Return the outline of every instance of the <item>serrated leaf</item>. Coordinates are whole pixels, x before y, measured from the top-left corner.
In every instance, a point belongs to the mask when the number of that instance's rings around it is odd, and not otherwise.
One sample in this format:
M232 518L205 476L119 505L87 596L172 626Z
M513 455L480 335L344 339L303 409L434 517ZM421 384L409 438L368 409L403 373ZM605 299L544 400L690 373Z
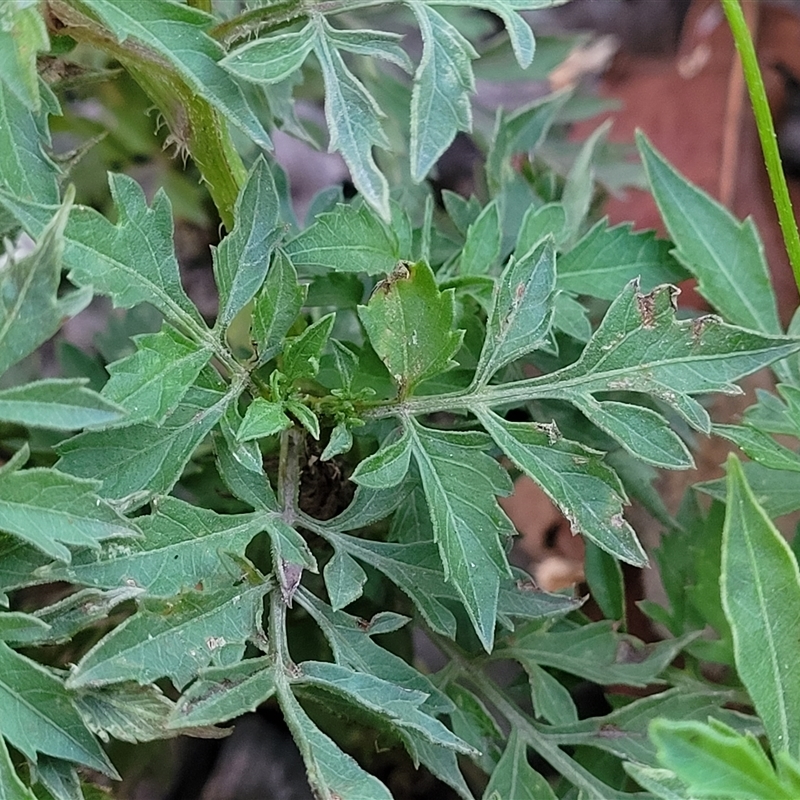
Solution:
M269 479L264 470L262 455L256 442L241 442L236 438L236 434L241 425L241 417L234 403L226 411L220 421L218 430L214 432L213 437L217 469L224 483L236 497L255 508L273 510L277 509L277 501Z
M758 428L747 425L738 426L732 425L715 425L712 429L714 433L734 442L748 457L766 467L776 470L785 470L793 472L800 472L800 455L793 450L778 443L770 436Z
M522 256L548 236L552 237L558 247L563 246L566 221L564 207L561 203L551 202L541 206L530 206L524 216L517 236L514 251L517 258Z
M18 260L11 257L0 269L0 374L32 352L56 332L64 319L77 313L87 305L91 296L85 292L73 292L60 299L57 294L61 276L64 248L64 232L73 199L71 193L61 207L55 210L55 216L39 232L36 249L29 255Z
M463 332L452 331L454 315L454 290L438 291L431 268L425 263L408 264L401 262L388 278L377 285L367 306L359 306L358 312L374 350L385 364L398 388L399 395L404 398L420 382L452 368L455 364L452 358L461 346Z
M66 545L100 548L100 541L114 537L136 537L140 532L135 523L124 518L97 494L98 484L94 481L81 479L50 469L36 468L16 471L3 476L0 486L0 528L33 545L46 554L68 563L72 555Z
M109 184L116 207L118 220L115 225L92 208L77 206L71 210L64 234L65 241L63 263L70 271L70 279L79 286L90 286L97 293L111 296L116 307L129 308L147 301L164 313L167 319L183 328L203 333L205 326L201 316L182 288L174 248L171 204L163 190L157 191L150 208L146 204L143 190L134 180L124 175L109 174ZM34 238L39 236L56 211L55 207L27 201L0 191L0 200Z
M383 612L368 620L361 620L342 611L335 611L301 586L296 596L298 601L309 613L321 628L332 649L336 662L356 670L369 673L399 686L429 695L424 705L431 714L448 713L453 703L423 675L401 658L376 644L370 636L397 629L409 620L399 615Z
M337 204L333 210L320 214L309 227L286 244L285 251L295 266L329 270L339 272L362 272L372 275L393 271L400 255L396 236L367 205Z
M62 682L44 667L13 651L4 643L0 641L0 702L4 711L0 721L0 731L10 744L35 763L37 752L88 766L106 775L118 778L116 772L97 742L80 719Z
M391 794L378 779L364 771L352 757L342 752L332 740L318 729L292 695L288 694L281 702L281 709L286 717L296 743L305 762L309 780L319 800L392 800Z
M123 407L127 412L124 422L128 425L141 422L160 424L173 412L211 357L211 347L197 345L165 322L160 332L135 336L136 352L107 366L110 378L103 388L102 393L105 398Z
M0 800L36 800L36 796L31 789L24 785L18 775L15 769L2 736L0 736Z
M38 111L40 104L37 62L37 53L49 51L49 39L46 25L40 10L35 2L20 2L4 3L0 9L0 83L13 92L19 101L32 111Z
M492 192L496 193L517 174L511 163L511 157L517 153L527 153L535 151L543 141L561 109L571 94L571 89L546 95L514 111L499 110L488 153L484 170L487 184ZM530 242L530 247L536 242Z
M643 291L648 291L663 283L677 283L691 276L670 253L671 243L666 240L656 239L653 231L632 231L629 223L612 226L604 219L599 221L567 252L558 257L558 287L567 291L609 300L614 300L631 280L638 278Z
M186 464L197 446L219 420L228 405L236 399L229 393L225 394L195 386L189 390L173 413L160 425L142 423L113 430L83 433L59 445L59 469L77 476L101 481L102 485L98 492L103 498L118 500L139 493L137 501L139 505L154 495L168 492L179 478Z
M36 777L38 783L56 800L85 800L81 789L80 780L74 767L68 762L45 755L38 758L35 768L32 772Z
M328 37L338 48L358 55L383 59L394 64L408 73L412 72L413 66L408 55L400 43L403 38L402 34L372 30L359 30L337 29L329 26L326 31Z
M359 462L351 477L353 482L366 488L377 489L386 489L399 485L407 473L409 468L411 452L411 438L410 429L406 428L395 440L383 445L378 451Z
M483 800L504 800L514 798L514 800L555 800L556 796L546 779L532 768L528 761L526 743L519 738L516 729L512 729L504 753L494 770L483 795Z
M353 499L348 507L337 516L320 524L335 531L346 530L354 530L366 527L388 516L407 498L412 488L409 483L402 483L389 489L371 489L364 487L357 487Z
M60 601L36 611L34 617L46 625L46 631L40 631L37 636L11 637L13 641L29 644L56 644L63 643L88 626L105 620L116 606L140 595L142 590L135 587L125 586L107 592L91 589L77 591Z
M490 274L491 270L500 254L501 241L500 220L497 203L493 201L485 207L477 218L469 227L467 231L464 245L459 260L459 275L483 275Z
M549 236L518 259L511 257L494 291L491 311L489 315L484 343L476 373L476 385L487 382L501 367L542 345L549 331L554 307L554 292L556 276L554 242Z
M291 427L292 423L283 410L284 404L280 402L272 402L258 397L249 406L235 436L241 443L273 435Z
M606 551L627 562L641 566L647 564L647 558L633 530L623 516L623 491L616 474L602 462L601 454L579 444L562 439L556 429L525 423L508 423L489 410L476 408L475 414L498 445L514 463L536 482L562 511L570 522L574 533L581 533Z
M583 343L588 342L592 335L592 326L588 316L588 309L577 300L565 292L557 291L554 299L552 324L554 328ZM552 329L550 334L552 338Z
M169 727L179 731L187 726L204 726L226 721L254 711L274 694L274 661L269 655L245 660L233 666L213 667L201 670L196 681L181 695L168 723Z
M307 24L300 31L285 33L270 37L257 39L233 50L219 62L222 67L236 77L252 82L271 84L278 83L288 78L299 69L314 46L316 31L313 25Z
M61 172L45 151L50 145L49 129L46 123L46 113L59 114L57 101L48 103L39 115L33 114L14 93L13 89L0 80L0 185L12 196L26 200L52 204L54 212L59 202L58 180ZM10 51L0 46L0 59ZM3 4L0 13L9 6L14 4ZM34 7L33 13L40 17L40 11ZM11 231L1 229L3 235Z
M615 632L612 621L601 621L561 631L548 631L535 624L517 630L510 644L501 646L498 651L525 664L529 662L550 667L579 676L603 685L618 683L631 686L644 686L657 681L658 677L688 642L696 638L697 632L680 638L645 645L634 637Z
M639 131L637 141L653 195L669 233L676 246L675 256L698 280L698 291L731 322L747 328L773 334L781 333L774 295L761 240L751 218L740 223L720 204L677 173L653 147L644 135Z
M155 513L135 518L144 538L108 543L97 553L85 551L77 552L68 567L54 566L42 572L47 580L67 580L73 583L103 588L136 587L147 590L149 595L167 597L199 584L230 583L231 575L219 560L222 551L243 556L247 546L255 536L266 528L266 514L260 513L222 515L171 497L159 499Z
M126 0L82 0L105 24L121 44L130 37L151 48L173 68L193 91L208 102L261 147L271 149L271 141L263 126L247 102L240 88L218 63L224 55L222 47L205 32L213 19L200 11L181 4L159 0L138 0L133 6Z
M255 299L251 327L251 334L256 344L258 356L258 364L263 365L282 350L284 336L296 319L304 302L306 293L305 287L298 282L297 274L291 260L287 257L284 251L279 250L274 257L262 287Z
M346 422L339 422L332 430L327 444L320 457L320 461L327 461L338 455L344 454L350 451L353 445L353 436L351 431Z
M487 651L491 653L496 619L500 578L511 574L500 539L515 535L513 526L497 504L495 497L511 493L511 485L508 474L483 451L488 443L484 435L477 433L434 431L412 422L410 429L413 455L418 467L446 577L457 590L478 636Z
M272 251L279 241L282 232L279 222L279 201L273 177L266 161L261 156L253 166L237 199L234 212L236 222L233 229L213 252L214 275L219 294L219 309L215 329L222 335L234 318L254 296L261 286L269 268Z
M328 36L330 26L321 14L314 18L316 34L314 50L320 65L325 86L325 114L330 136L329 150L338 149L348 167L354 184L370 205L388 222L390 217L388 183L376 165L372 152L373 144L386 150L391 147L380 122L384 115L371 94L347 67L335 44Z
M499 402L507 401L521 389L527 396L545 397L569 400L576 395L605 391L635 391L648 393L671 405L695 427L707 433L711 426L707 414L689 395L713 392L740 393L734 382L739 378L799 349L800 343L788 337L765 336L726 324L714 315L679 321L675 319L674 289L665 285L648 294L639 294L635 281L630 283L609 309L603 321L577 361L571 365L548 375L492 389Z
M335 312L323 317L307 328L300 336L290 339L284 348L283 357L282 371L289 383L316 376L319 370L322 353L327 344L336 316Z
M800 720L795 712L800 702L800 645L794 631L800 606L800 573L797 562L788 545L754 497L738 461L732 454L727 461L728 483L727 506L723 537L720 585L724 610L732 631L737 670L764 724L773 752L786 750L796 758L800 752Z
M658 748L660 762L670 768L697 796L711 796L752 800L792 800L797 795L779 782L772 766L754 736L743 736L727 726L717 722L709 724L697 721L686 722L675 720L662 719L653 722L649 733Z
M319 440L320 434L320 429L319 420L315 413L307 406L295 399L290 399L285 402L285 409L294 416L297 420L311 435L314 439Z
M119 406L86 387L87 379L45 379L0 391L0 420L30 427L60 430L71 430L104 425L118 421L126 415Z
M607 714L574 721L567 724L555 725L542 730L544 735L563 745L589 746L612 754L617 757L652 766L658 765L655 745L648 735L648 728L653 720L661 718L703 721L712 719L729 724L739 731L760 732L760 721L755 717L749 717L723 707L731 698L730 692L709 690L699 691L679 687L638 699Z
M88 651L73 669L67 680L69 688L94 687L125 681L135 681L143 685L168 676L178 688L185 686L200 670L210 664L230 665L241 660L246 642L258 634L264 593L269 589L269 583L252 587L236 585L212 591L189 591L168 600L151 598L143 600L137 613L127 619Z
M103 687L82 690L73 694L74 702L86 725L100 737L106 740L109 736L121 741L134 743L163 739L172 734L167 728L167 721L175 705L165 696L158 687L152 684L144 686L126 683Z
M535 715L542 718L555 725L571 724L578 721L577 709L570 693L565 686L546 670L532 662L527 662L524 666L529 678L532 702Z
M331 607L335 610L340 610L356 600L362 595L364 585L367 579L366 573L348 553L341 549L336 549L333 556L323 569L326 587Z
M671 469L688 469L694 467L694 461L686 446L677 434L672 430L664 417L651 409L626 403L607 401L599 402L590 397L572 401L588 419L623 445L628 452L645 462L655 466Z
M472 116L470 96L475 88L471 60L478 57L476 51L457 29L427 4L413 0L409 3L417 19L423 41L423 53L414 76L411 104L411 130L410 153L412 177L417 182L422 181L454 138L457 132L471 130Z
M386 717L393 727L413 729L434 744L447 747L463 754L472 754L472 748L452 733L438 720L420 708L428 696L424 693L395 685L368 673L357 671L337 664L314 661L307 661L298 665L298 675L291 680L294 687L310 687L324 694L329 692L361 706L375 714Z

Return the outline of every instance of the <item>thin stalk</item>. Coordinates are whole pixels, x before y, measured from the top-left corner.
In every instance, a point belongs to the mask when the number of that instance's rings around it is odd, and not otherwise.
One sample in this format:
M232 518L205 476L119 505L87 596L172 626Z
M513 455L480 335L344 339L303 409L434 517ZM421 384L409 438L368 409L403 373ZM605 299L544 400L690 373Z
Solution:
M784 241L796 284L800 289L800 238L779 153L776 134L753 42L745 20L739 0L721 0L742 64L743 71L755 117L765 163Z

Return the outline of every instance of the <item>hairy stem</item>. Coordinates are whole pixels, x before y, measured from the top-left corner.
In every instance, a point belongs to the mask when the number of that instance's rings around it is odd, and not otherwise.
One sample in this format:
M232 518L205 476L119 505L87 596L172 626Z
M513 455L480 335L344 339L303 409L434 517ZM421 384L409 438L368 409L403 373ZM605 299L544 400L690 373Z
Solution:
M721 0L739 54L755 117L765 163L785 245L796 283L800 289L800 238L779 153L776 134L756 53L742 10L739 0Z

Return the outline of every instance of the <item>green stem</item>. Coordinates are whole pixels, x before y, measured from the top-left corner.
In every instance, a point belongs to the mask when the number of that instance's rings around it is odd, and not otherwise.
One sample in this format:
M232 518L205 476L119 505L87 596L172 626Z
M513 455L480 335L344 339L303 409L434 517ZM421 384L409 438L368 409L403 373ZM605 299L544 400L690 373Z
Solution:
M644 795L615 791L610 787L575 761L553 742L514 704L508 699L500 688L480 670L476 670L475 662L465 657L459 647L448 639L429 632L437 645L450 660L450 666L457 665L460 669L462 679L468 681L516 730L521 739L540 754L550 765L593 800L634 800Z
M745 20L739 0L721 0L742 64L743 71L755 117L765 163L785 245L796 283L800 289L800 238L777 145L777 139L764 85L753 42Z

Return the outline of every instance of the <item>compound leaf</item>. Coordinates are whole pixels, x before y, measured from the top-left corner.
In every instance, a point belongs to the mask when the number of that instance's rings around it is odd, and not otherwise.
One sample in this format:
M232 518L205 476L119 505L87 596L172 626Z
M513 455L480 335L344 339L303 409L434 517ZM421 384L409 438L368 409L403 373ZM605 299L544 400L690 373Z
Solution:
M102 588L139 587L154 596L170 596L202 583L205 587L221 581L229 584L231 575L221 562L221 553L228 552L244 557L246 547L255 536L266 528L266 514L260 513L221 515L172 497L160 498L154 513L136 518L137 524L144 535L140 538L108 543L97 552L83 550L75 554L69 566L54 565L42 572L47 580L65 580L78 584Z
M516 729L512 729L506 748L492 775L483 795L484 800L504 800L512 798L516 800L555 800L556 796L546 779L532 768L528 761L526 744L518 736Z
M89 480L83 480L52 469L37 468L16 471L3 476L0 486L0 528L32 544L46 554L69 563L71 555L66 545L98 548L101 540L116 537L127 537L139 535L137 525L123 517L97 494L98 482Z
M119 421L125 417L125 411L114 403L86 387L87 379L45 379L0 391L0 420L30 427L60 430L70 430L105 425Z
M219 420L226 408L235 399L232 395L194 386L187 392L182 401L161 425L142 423L112 430L83 433L59 445L59 469L82 478L89 478L101 481L102 486L98 493L108 499L120 500L135 495L135 502L141 504L154 495L168 492L179 478L186 464L197 446Z
M233 229L213 252L214 275L219 294L219 310L215 327L220 334L224 333L234 318L254 296L261 286L269 268L271 255L282 233L279 223L279 199L272 174L266 161L261 156L253 166L236 201L234 215L236 222Z
M476 374L476 383L486 382L504 365L536 349L545 342L550 328L554 306L554 293L556 276L555 261L555 248L552 238L548 237L518 259L511 257L495 288L484 344Z
M638 132L637 142L653 195L672 239L676 245L675 256L698 280L698 291L731 322L747 328L773 334L781 333L774 296L761 240L751 218L739 223L730 212L704 192L691 184L671 167L653 147L643 134Z
M0 699L4 712L0 720L0 733L18 750L30 760L35 762L37 752L85 765L111 777L119 777L96 740L81 720L62 682L44 667L9 648L4 642L0 642Z
M484 427L507 456L544 490L570 521L574 533L581 533L607 552L632 564L642 566L647 563L647 558L632 528L622 515L624 494L616 474L602 462L602 454L576 443L564 440L553 426L542 426L531 423L509 423L487 409L476 408L475 412Z
M417 19L423 40L423 53L414 76L411 104L411 133L410 152L412 176L415 181L421 182L452 141L458 131L470 131L472 124L470 95L475 89L471 60L478 57L473 47L454 26L427 4L411 0L410 5Z
M340 610L356 600L362 595L364 585L367 580L366 574L357 562L343 549L337 547L333 556L324 568L324 576L331 607L335 610Z
M312 224L286 244L285 251L295 266L343 272L362 272L371 275L390 272L396 267L399 255L399 247L396 234L386 226L370 207L365 205L337 204L333 209L317 216Z
M200 670L211 663L230 666L242 657L246 641L258 635L264 593L269 589L269 583L255 586L233 585L213 591L189 591L169 599L144 598L137 613L127 619L88 651L73 669L67 681L69 688L94 687L126 681L148 684L162 677L169 677L178 688L185 686Z
M511 486L507 473L484 452L489 440L482 433L436 431L424 428L413 421L411 426L412 452L417 464L446 578L457 590L478 636L487 651L492 649L500 583L510 572L501 540L514 535L514 527L497 504L495 496L510 494Z
M283 403L267 401L263 398L257 397L248 407L236 434L237 439L241 442L262 438L276 434L290 427L292 423L285 413Z
M236 77L256 83L272 84L281 82L290 77L299 69L314 46L316 34L313 24L307 24L300 31L287 33L255 40L233 50L219 62L221 66Z
M123 422L127 425L142 422L161 424L173 412L211 357L211 347L198 345L165 323L160 332L132 337L138 349L132 354L107 366L110 378L103 388L102 395L109 400L121 406L128 412Z
M91 295L86 292L73 292L60 299L57 295L61 275L64 246L64 232L71 206L71 194L60 208L53 209L55 216L37 232L38 244L31 254L18 260L11 256L6 264L0 268L0 374L32 352L59 329L64 319L77 313L89 302Z

